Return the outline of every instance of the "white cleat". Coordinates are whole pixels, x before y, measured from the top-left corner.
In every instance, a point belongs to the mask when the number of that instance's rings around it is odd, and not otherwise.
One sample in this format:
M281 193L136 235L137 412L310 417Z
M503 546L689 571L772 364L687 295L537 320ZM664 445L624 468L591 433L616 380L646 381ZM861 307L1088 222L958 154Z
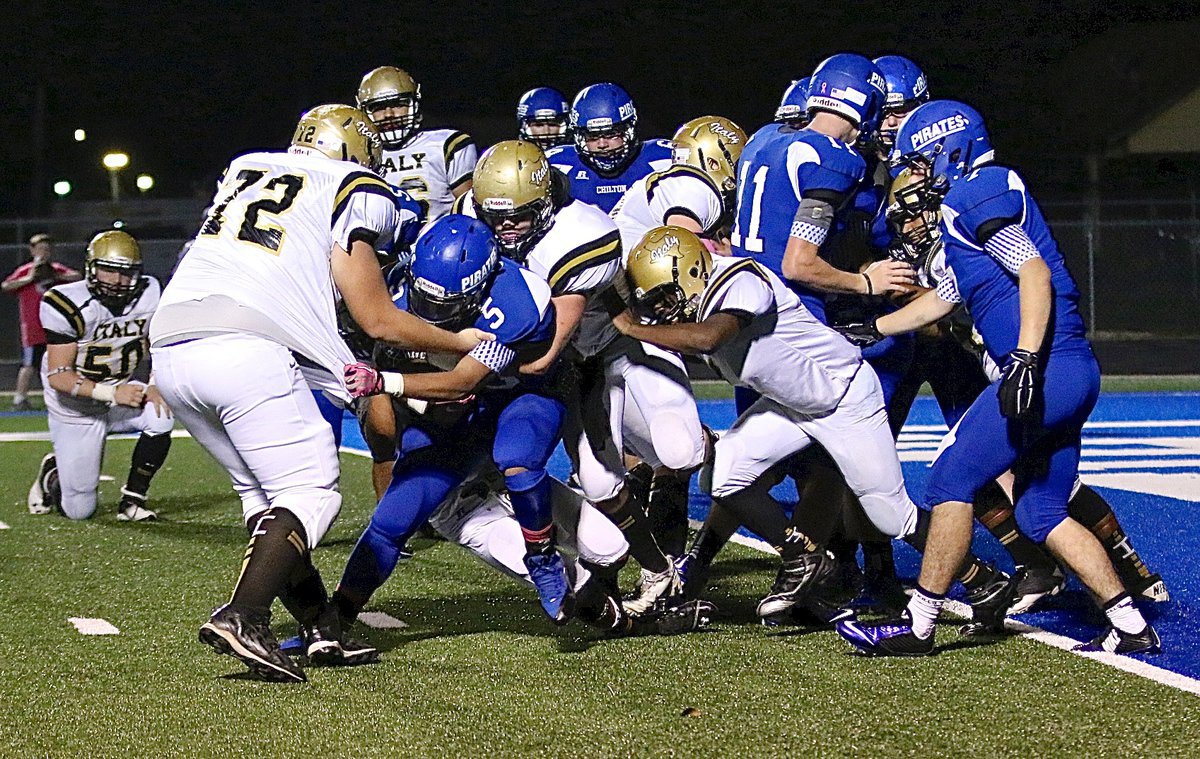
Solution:
M42 515L51 513L54 504L47 502L53 499L47 497L46 485L49 475L56 470L56 461L54 453L48 453L43 458L40 464L38 474L30 488L27 498L28 513L35 515Z

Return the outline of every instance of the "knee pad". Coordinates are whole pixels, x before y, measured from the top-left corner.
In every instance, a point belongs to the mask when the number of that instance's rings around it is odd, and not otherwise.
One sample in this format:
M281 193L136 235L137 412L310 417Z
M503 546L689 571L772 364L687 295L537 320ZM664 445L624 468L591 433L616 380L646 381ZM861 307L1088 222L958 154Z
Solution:
M301 522L305 529L309 550L314 549L325 535L340 511L342 496L337 490L318 488L303 488L279 494L271 503L271 507L287 509Z
M510 492L524 492L532 490L538 485L548 476L545 469L524 469L518 473L511 475L505 475L505 485Z
M703 432L697 424L693 430L682 415L673 412L657 415L651 430L652 444L661 464L670 469L678 471L686 471L698 467L704 460L705 444Z
M1066 504L1048 499L1041 499L1034 497L1023 497L1019 502L1015 510L1015 518L1020 529L1025 535L1038 544L1043 544L1051 532L1068 517Z

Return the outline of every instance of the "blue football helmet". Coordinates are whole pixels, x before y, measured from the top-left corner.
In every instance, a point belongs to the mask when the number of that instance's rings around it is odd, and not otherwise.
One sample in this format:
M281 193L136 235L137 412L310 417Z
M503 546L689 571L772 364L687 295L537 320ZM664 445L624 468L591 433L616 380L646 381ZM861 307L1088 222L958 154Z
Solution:
M631 98L624 89L614 83L601 83L586 87L577 94L570 111L570 125L577 150L584 163L603 175L614 176L620 173L636 155L639 144L636 138L637 111ZM623 141L620 146L603 150L588 150L586 140L604 136L620 137Z
M555 89L547 87L540 87L529 90L521 96L517 108L520 138L533 142L544 150L569 143L568 124L570 106L562 93ZM537 135L531 129L535 124L550 128Z
M416 242L412 260L407 270L408 310L430 323L448 329L455 330L467 327L476 319L499 264L499 248L491 231L483 222L461 214L449 214L434 222Z
M913 166L928 179L932 186L948 188L976 167L993 159L994 151L982 117L975 109L961 102L946 100L933 100L919 106L910 113L900 125L897 135L892 169Z
M807 104L809 85L811 77L806 77L792 82L785 91L780 104L775 113L775 122L784 123L801 128L808 122Z
M886 98L883 108L884 121L879 131L879 142L884 155L889 154L894 147L899 118L930 98L926 77L920 68L912 61L902 56L890 55L877 58L874 62L883 72L886 85Z
M861 141L873 141L879 124L886 95L886 84L882 71L870 60L855 53L840 53L825 59L817 68L811 77L808 91L807 108L811 120L814 111L831 112L852 122L859 129Z

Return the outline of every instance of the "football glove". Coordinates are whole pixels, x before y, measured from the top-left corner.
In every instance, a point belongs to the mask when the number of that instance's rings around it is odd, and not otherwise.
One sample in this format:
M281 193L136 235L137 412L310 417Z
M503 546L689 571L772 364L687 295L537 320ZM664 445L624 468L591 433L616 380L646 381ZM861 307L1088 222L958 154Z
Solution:
M1002 370L1002 376L998 392L1002 415L1008 419L1031 422L1040 422L1042 386L1042 381L1037 354L1023 349L1016 349L1010 352Z
M879 332L874 319L867 322L853 323L833 326L840 334L852 344L861 348L869 347L885 339L884 335Z
M344 376L347 389L353 398L359 398L384 392L383 379L379 371L374 366L360 361L344 365Z

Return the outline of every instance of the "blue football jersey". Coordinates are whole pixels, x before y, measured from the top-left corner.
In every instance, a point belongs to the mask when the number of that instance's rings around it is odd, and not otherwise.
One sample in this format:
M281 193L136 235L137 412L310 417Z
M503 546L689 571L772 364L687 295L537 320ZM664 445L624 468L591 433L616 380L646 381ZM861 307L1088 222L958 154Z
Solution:
M395 202L401 219L397 226L395 238L390 244L377 246L377 249L395 256L401 264L406 264L411 256L411 249L426 219L428 209L428 205L411 197L408 193L394 186L391 186L395 194Z
M548 151L547 157L551 165L568 177L572 196L577 199L596 206L608 214L633 183L651 173L669 168L672 163L673 149L670 142L664 139L650 139L643 141L637 154L622 173L612 178L603 177L583 162L575 145L560 146Z
M943 201L941 227L947 263L953 272L958 294L966 306L993 360L1001 364L1019 342L1020 310L1017 277L986 251L979 241L981 228L986 235L1008 225L1018 225L1031 240L1050 270L1054 301L1052 319L1048 327L1047 344L1051 352L1091 353L1084 323L1078 310L1079 292L1040 208L1017 173L1006 167L990 165L976 170L952 186Z
M824 322L824 294L787 280L783 275L782 263L789 236L801 199L812 196L830 200L838 213L842 211L865 176L866 166L863 158L845 143L809 130L796 130L786 126L771 124L759 130L748 142L739 160L738 173L738 201L731 241L734 255L754 258L787 282L814 314Z
M493 334L496 341L482 344L475 350L490 353L508 349L516 355L500 370L503 376L515 375L519 366L539 358L550 348L556 330L556 318L549 287L543 279L508 259L500 259L500 266L473 326ZM376 358L382 368L400 370L449 368L436 366L424 352L410 351L388 347L377 351ZM403 311L408 309L408 287L398 280L406 275L395 269L390 278L394 304ZM487 356L480 355L481 362L491 366Z

